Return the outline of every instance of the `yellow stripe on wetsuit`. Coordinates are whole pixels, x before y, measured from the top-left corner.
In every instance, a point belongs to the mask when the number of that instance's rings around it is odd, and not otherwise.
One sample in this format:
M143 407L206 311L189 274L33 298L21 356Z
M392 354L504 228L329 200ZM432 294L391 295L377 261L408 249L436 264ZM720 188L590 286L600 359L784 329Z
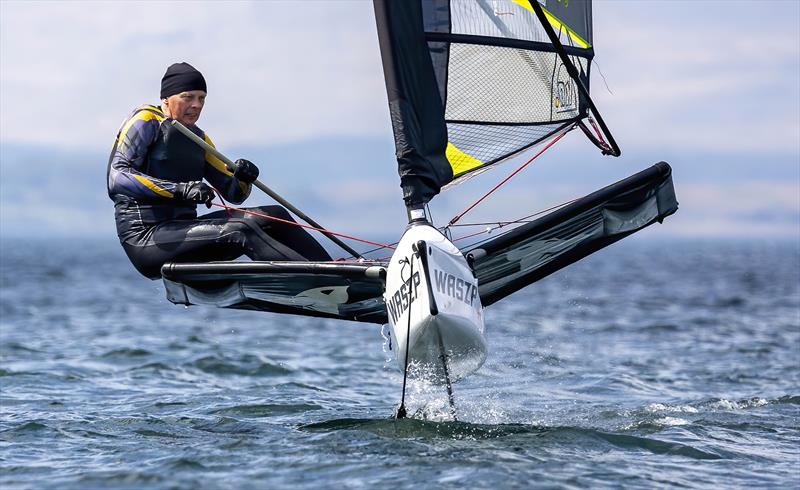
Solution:
M228 169L226 164L212 153L207 151L205 154L205 160L217 170L227 176L231 176L233 175ZM203 136L206 143L215 148L215 146L209 137L205 133Z
M147 121L156 120L159 122L163 121L165 117L158 107L148 105L141 108L123 125L118 135L116 145L119 145L126 136L132 125L138 121ZM143 176L132 174L135 179L159 196L170 198L174 197L173 193L160 187L149 179Z
M120 131L117 140L117 145L119 145L133 124L138 121L145 121L156 120L159 122L163 121L165 117L155 106L145 106L133 115L124 125Z
M233 176L233 174L224 162L211 152L205 152L205 158L208 163L217 170L227 176ZM250 184L238 181L239 186L246 197L250 192ZM204 133L204 140L212 147L216 148L211 139Z
M134 178L144 185L149 189L158 195L164 197L173 198L174 194L160 187L150 180L145 177L138 175L132 175Z

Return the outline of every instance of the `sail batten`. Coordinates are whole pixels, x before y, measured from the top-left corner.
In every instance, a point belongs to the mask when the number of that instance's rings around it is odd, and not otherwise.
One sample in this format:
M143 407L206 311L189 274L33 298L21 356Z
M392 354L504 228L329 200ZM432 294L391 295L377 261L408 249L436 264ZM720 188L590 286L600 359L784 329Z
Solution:
M589 0L541 1L546 11L547 29L538 19L531 4L525 0L374 0L376 16L400 176L407 206L425 203L442 190L518 154L575 124L589 114L586 101L547 32L552 25L561 38L564 51L576 67L584 85L588 86L589 68L592 57L591 6Z

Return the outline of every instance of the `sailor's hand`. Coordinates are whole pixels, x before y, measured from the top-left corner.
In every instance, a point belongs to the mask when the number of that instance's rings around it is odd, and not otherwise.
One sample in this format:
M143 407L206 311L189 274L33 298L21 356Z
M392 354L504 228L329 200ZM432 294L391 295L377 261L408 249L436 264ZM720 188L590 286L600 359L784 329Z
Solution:
M193 182L179 183L176 190L177 196L181 199L197 203L205 203L208 208L211 208L211 203L215 196L215 193L212 187L201 181L191 181Z
M259 176L259 170L257 166L251 162L245 159L239 159L235 161L236 169L234 175L240 182L250 183L254 182Z

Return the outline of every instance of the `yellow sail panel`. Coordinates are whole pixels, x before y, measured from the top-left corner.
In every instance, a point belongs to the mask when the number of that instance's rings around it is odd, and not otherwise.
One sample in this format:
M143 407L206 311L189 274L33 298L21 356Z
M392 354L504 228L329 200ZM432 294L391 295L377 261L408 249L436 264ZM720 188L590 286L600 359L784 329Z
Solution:
M570 28L545 8L542 5L542 9L546 17L550 23L557 32L566 32L572 41L579 46L587 49L591 47L591 44L581 37L580 35ZM532 1L538 1L536 0L511 0L515 3L523 7L533 13L533 9L530 3Z
M475 158L460 150L449 141L446 148L446 157L452 168L454 177L456 177L471 170L483 165L483 162Z

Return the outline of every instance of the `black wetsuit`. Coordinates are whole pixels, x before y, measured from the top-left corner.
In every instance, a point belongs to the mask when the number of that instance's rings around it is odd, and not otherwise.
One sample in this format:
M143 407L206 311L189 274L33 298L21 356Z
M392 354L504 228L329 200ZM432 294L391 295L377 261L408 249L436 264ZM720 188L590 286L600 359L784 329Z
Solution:
M249 196L251 185L237 180L221 161L201 148L175 129L157 106L144 106L134 111L121 127L109 159L108 170L108 194L114 202L117 231L124 250L137 270L148 278L159 279L161 266L168 261L196 261L229 260L245 255L254 260L331 260L330 256L315 239L300 227L234 211L230 215L224 210L198 217L195 203L182 200L177 192L179 183L206 180L228 201L239 204ZM287 211L279 206L263 206L249 209L286 220L293 220ZM212 145L211 140L198 127L191 127L193 131Z

